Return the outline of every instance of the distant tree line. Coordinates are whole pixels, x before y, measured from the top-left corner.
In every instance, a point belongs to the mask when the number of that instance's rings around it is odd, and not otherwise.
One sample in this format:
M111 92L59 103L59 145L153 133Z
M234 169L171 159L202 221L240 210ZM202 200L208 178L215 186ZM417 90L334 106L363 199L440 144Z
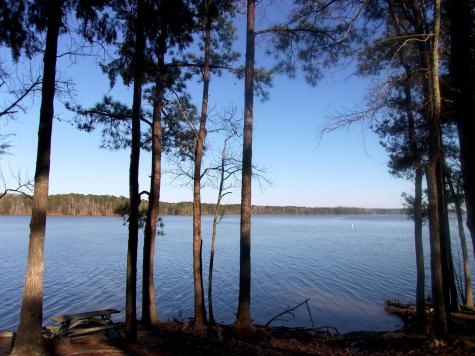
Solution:
M462 206L467 210L466 222L475 251L475 69L475 3L471 0L298 0L288 3L282 21L263 24L256 9L271 5L254 0L242 2L227 0L67 0L0 0L0 46L11 50L12 61L42 59L42 75L24 81L25 85L15 86L4 63L0 63L0 87L13 87L4 108L0 108L0 118L12 118L22 107L23 99L36 93L41 97L40 104L36 163L32 197L4 195L0 207L9 211L31 213L28 256L19 325L12 355L46 355L42 329L44 252L47 214L120 214L128 216L128 246L127 250L125 340L130 343L137 342L137 254L140 223L146 215L142 269L142 325L147 328L159 326L159 307L156 303L153 265L158 216L169 214L193 214L193 227L194 333L204 336L214 317L207 318L203 292L201 214L214 214L216 222L221 214L240 214L239 275L239 294L235 325L237 331L254 332L251 308L252 214L304 214L369 213L366 209L345 208L256 207L252 205L252 181L256 176L253 155L254 96L266 97L272 74L285 73L291 78L302 72L308 83L314 85L340 63L352 63L358 75L371 78L376 84L370 91L367 107L335 119L324 131L328 132L367 119L375 120L373 125L389 155L390 173L413 180L415 196L406 196L407 205L412 207L417 270L416 317L419 331L445 340L452 329L452 313L460 311L461 304L473 310L469 256L463 227ZM87 132L101 130L104 149L130 149L129 198L82 196L49 196L51 146L56 102L62 91L60 73L57 69L57 59L77 51L62 53L65 37L103 49L109 54L96 62L109 79L111 89L119 82L130 88L130 105L119 102L107 92L92 108L70 102L66 107L75 113L77 127ZM224 148L220 166L205 167L210 146L206 138L214 132L208 103L211 80L225 71L244 81L242 137L232 130L229 137L242 138L241 155L230 161ZM193 183L193 203L160 204L162 155L177 159L177 171L187 175ZM464 261L465 293L460 297L456 287L448 215L450 204L455 204ZM431 289L433 319L426 316L424 259L422 225L425 214L428 218ZM241 204L220 207L221 198L227 193L223 181L240 172ZM220 172L219 193L216 205L201 204L201 189L211 172ZM246 53L234 52L233 45L237 15L246 13ZM138 185L142 150L151 151L150 170L150 187L147 192ZM270 68L258 68L255 49L262 49L275 64ZM187 90L190 83L202 85L201 108ZM28 193L29 184L18 178L16 187L5 187L4 192ZM9 148L3 132L0 136L0 155ZM288 119L289 132L297 136L300 128ZM240 66L237 61L242 53L245 60ZM191 171L182 168L183 163L192 167ZM141 199L148 196L148 204Z
M52 215L107 216L115 215L118 206L127 202L129 198L104 195L60 194L62 195L50 195L48 198L48 214ZM8 194L0 200L0 215L31 215L31 199L27 196L15 194Z
M123 196L70 194L60 194L56 195L50 195L48 199L48 215L83 216L107 216L122 215L128 204L128 198ZM375 214L394 214L403 213L403 209L372 209L353 207L309 207L287 206L259 206L253 205L252 209L253 215L343 215L358 214L362 215ZM31 199L27 196L16 194L8 194L0 200L0 215L31 215ZM192 215L193 209L193 202L181 202L175 203L161 202L161 215ZM240 204L226 204L221 206L221 210L224 215L239 215L240 211ZM215 211L215 204L201 203L201 210L203 215L213 215ZM147 211L148 205L148 201L142 200L140 207L140 211Z

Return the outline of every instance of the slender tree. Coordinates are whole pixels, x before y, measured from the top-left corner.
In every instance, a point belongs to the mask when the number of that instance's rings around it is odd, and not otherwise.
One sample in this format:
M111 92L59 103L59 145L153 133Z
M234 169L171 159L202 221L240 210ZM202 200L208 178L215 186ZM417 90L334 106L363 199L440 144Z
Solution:
M431 275L433 303L434 301L435 332L436 336L444 338L447 336L448 330L447 312L444 294L443 281L443 273L441 259L442 255L441 248L441 238L439 229L441 216L440 216L437 173L437 166L440 162L441 158L441 146L440 120L441 106L439 80L439 42L441 18L441 5L440 0L434 0L434 17L432 46L430 54L430 67L431 71L428 80L432 96L431 115L428 122L429 138L429 160L427 166L427 182L429 194L429 223L431 254Z
M406 78L403 80L404 104L407 117L407 137L410 153L413 163L415 188L413 210L415 247L416 257L416 329L419 331L425 331L426 321L425 294L425 270L424 255L422 235L423 215L422 206L422 189L423 171L422 152L418 145L418 141L414 113L415 107L412 92L412 69L408 63L403 48L400 55L400 60L403 67ZM394 24L395 31L398 36L402 35L400 20L395 7L394 1L390 1L389 8Z
M180 130L176 133L163 135L162 119L165 108L165 95L167 90L174 91L179 91L179 87L183 86L184 78L180 77L180 68L167 67L165 57L169 48L183 47L192 40L191 34L194 27L192 16L192 9L186 1L156 1L154 21L148 32L152 48L155 52L155 62L148 66L152 69L149 77L153 78L154 84L151 100L153 105L151 136L152 164L150 182L149 201L144 234L142 302L142 321L145 326L157 325L159 321L155 299L154 275L153 271L154 261L155 240L157 233L156 227L159 215L160 207L161 157L164 149L173 145L162 142L173 137L178 138L184 130ZM168 116L168 128L177 127L177 118Z
M462 214L461 202L463 202L463 194L461 191L461 179L460 172L455 172L452 170L447 173L446 181L449 189L451 202L454 204L456 213L458 227L458 231L462 252L464 276L464 305L469 308L474 308L473 299L472 282L470 266L470 262L464 228L463 213Z
M422 192L423 170L421 166L416 167L415 176L415 182L414 227L415 246L416 256L416 264L417 272L416 277L417 281L416 292L416 308L417 328L420 332L425 330L426 320L425 295L425 273L424 254L422 236Z
M457 308L457 295L453 275L453 265L448 227L443 168L443 156L441 118L441 98L439 84L439 52L445 53L439 46L441 19L440 1L430 2L416 0L404 1L383 0L366 3L364 12L367 22L363 22L361 39L368 38L362 42L373 41L370 51L381 52L385 59L371 68L372 62L366 60L368 71L372 74L378 74L383 68L387 68L387 73L394 70L397 57L410 49L408 60L412 67L410 74L417 79L413 81L412 88L416 88L422 104L420 112L425 120L421 126L428 132L426 165L425 165L427 184L429 188L430 214L429 224L431 236L431 262L433 299L436 306L436 334L442 337L446 335L450 306ZM389 94L396 87L401 78L396 77L383 84L370 109L350 116L345 116L328 127L326 131L345 126L375 113L387 106ZM392 26L391 21L384 18L390 13L395 23L394 13L400 17L401 34L388 31ZM375 31L374 24L381 25L380 31ZM434 14L428 14L432 9ZM365 56L369 51L363 51ZM364 23L370 24L367 28ZM359 23L354 25L359 28Z
M475 74L473 53L475 36L474 31L474 18L473 14L474 4L468 0L449 0L450 36L451 53L450 62L450 71L453 78L453 83L455 98L455 109L457 117L457 124L459 136L460 153L467 215L467 223L472 239L473 249L475 252L475 163L473 159L473 153L475 151Z
M147 24L150 23L150 3L144 0L132 0L125 2L110 2L114 17L105 16L105 20L101 22L99 28L104 30L106 41L111 42L113 38L107 34L108 29L118 27L121 31L121 42L117 43L118 57L109 63L101 65L103 71L108 74L111 83L111 87L115 85L117 75L121 76L126 85L133 83L133 101L131 110L126 106L114 101L109 97L104 97L104 102L89 110L85 110L80 107L68 106L80 116L86 117L86 121L77 123L80 128L90 132L94 129L96 123L110 122L112 130L104 130L109 134L103 135L104 146L110 148L130 147L129 189L128 219L129 225L126 280L126 341L135 343L137 335L136 296L137 270L137 253L139 224L139 209L140 199L138 178L141 143L142 143L141 122L144 118L142 111L142 92L144 81L144 68ZM122 130L131 129L122 136Z
M417 144L417 139L415 126L414 113L412 109L412 102L411 89L408 82L404 85L405 101L407 108L407 117L408 137L411 154L414 160L414 181L415 185L414 206L414 234L415 242L417 278L416 285L416 315L417 321L416 326L419 331L425 331L426 319L425 296L425 270L424 255L422 235L423 216L422 203L422 191L423 169L423 165L420 151Z
M142 148L152 151L152 166L150 178L149 204L144 218L142 212L138 212L139 220L131 214L131 209L138 207L137 203L125 205L126 211L121 210L121 214L128 215L129 233L144 226L144 240L142 294L142 323L147 327L157 325L159 321L155 298L154 275L153 271L155 244L160 203L161 160L162 154L187 145L190 140L189 133L185 132L181 113L183 97L165 102L165 90L180 91L183 86L177 68L168 68L164 62L167 50L191 41L192 17L186 1L157 1L152 3L142 1L142 10L146 5L146 10L140 11L137 3L134 11L134 3L117 3L114 8L123 22L124 42L119 46L119 57L102 67L111 79L111 86L115 85L115 76L120 75L127 86L134 81L134 99L132 108L106 97L92 108L86 110L80 106L69 106L77 115L76 121L79 128L88 132L102 125L102 147L116 149L133 147L134 157L131 155L131 176L135 182L138 165L136 161L137 151ZM137 240L130 235L128 257L127 310L126 320L129 330L129 340L133 341L136 334L136 313L135 309ZM153 109L151 114L143 110L138 103L142 96L137 94L139 81L143 84L152 82L153 87L146 93ZM137 125L137 119L150 126L150 134L144 135L134 129ZM137 28L142 30L141 41L137 41ZM135 80L135 73L142 77ZM138 187L132 191L138 194ZM137 195L138 205L141 199Z
M209 90L211 73L220 75L222 70L239 71L232 67L232 63L237 57L237 53L231 50L234 37L234 28L230 20L234 12L234 6L232 1L204 0L197 2L196 11L197 22L196 27L198 35L203 38L199 45L203 56L198 56L194 54L187 54L181 59L174 59L165 65L167 69L178 68L186 70L188 75L198 74L203 86L198 126L195 127L194 119L188 115L184 115L194 136L194 144L190 152L188 147L178 153L178 176L190 178L193 182L193 270L195 313L194 328L197 333L205 332L206 316L206 309L204 299L204 294L202 268L201 198L202 181L209 169L202 169L207 131ZM193 166L190 173L187 169L182 167L183 158L191 159ZM183 101L185 109L189 105Z
M413 161L414 177L414 185L415 183L414 194L413 214L414 224L414 232L416 259L416 327L418 331L425 331L426 319L425 296L425 272L424 255L422 233L423 218L422 195L423 165L420 149L417 143L417 135L416 131L411 90L409 82L407 80L404 85L404 101L406 106L407 120L407 135L410 151L410 155Z
M82 112L78 107L77 112L91 117L91 122L100 121L105 117L112 121L119 121L125 118L130 122L130 140L123 141L125 147L130 146L129 188L128 225L129 230L128 239L126 285L126 316L125 335L128 342L135 343L137 336L136 293L137 275L137 255L139 224L139 206L141 201L139 191L139 171L140 151L142 142L141 121L144 120L142 109L142 96L144 81L144 65L146 57L146 31L149 27L153 13L150 2L143 0L133 0L125 2L111 2L114 13L114 23L122 31L121 42L117 44L118 56L109 63L101 65L104 72L108 73L111 83L111 88L115 83L116 78L119 74L127 86L133 83L133 90L132 111L106 97L104 104L98 104L94 110ZM94 126L85 124L84 129L91 130ZM112 147L118 148L117 143L112 140ZM120 135L114 138L122 139Z
M32 204L32 213L30 225L30 235L28 251L28 261L18 332L12 355L37 354L45 354L42 335L42 317L44 257L44 248L50 164L52 127L54 114L54 106L56 63L59 33L62 22L62 1L58 0L48 4L47 13L47 26L46 43L43 64L44 62L42 89L42 96L40 112L40 121L38 135L38 144L36 168L34 182L34 192Z
M195 146L194 161L193 186L193 264L195 312L194 329L198 332L203 332L206 321L206 312L204 298L204 293L202 275L202 249L201 226L201 169L203 154L204 143L206 136L206 123L208 112L208 105L210 74L211 36L211 32L213 11L216 12L216 8L214 8L214 2L210 0L204 1L204 11L205 15L204 24L204 51L203 74L203 87L199 128Z
M209 322L212 326L215 322L213 304L213 276L214 266L215 250L218 224L220 223L224 215L222 204L223 198L232 192L233 183L229 183L230 178L234 180L241 169L240 161L234 158L230 155L229 142L236 133L232 126L230 129L230 135L225 138L220 157L220 164L216 167L217 179L217 199L214 207L212 227L212 233L210 251L210 255L208 275L208 308Z
M156 225L158 220L159 215L161 172L162 144L162 117L165 80L164 67L166 48L166 31L163 29L158 39L157 54L157 64L158 72L154 90L153 101L153 115L151 132L152 160L151 177L147 218L144 233L143 262L142 301L142 321L145 326L150 326L157 325L159 321L155 299L154 274L154 262L155 240L157 233Z
M227 140L225 140L221 154L220 178L219 183L217 199L213 218L212 229L212 235L210 251L210 257L208 275L208 302L209 324L214 325L215 323L213 305L212 289L213 285L213 274L214 264L215 246L217 230L217 226L222 219L221 208L221 203L222 199L226 192L224 192L225 174L225 170L227 155Z
M423 143L426 139L423 130L416 130L416 124L420 125L421 121L416 119L416 105L412 98L411 88L409 85L410 81L407 77L402 83L403 87L402 97L393 99L394 104L388 107L392 111L397 111L393 120L386 119L374 125L374 129L382 139L381 143L389 153L389 160L390 173L398 177L414 180L414 196L406 197L408 207L410 215L414 222L414 235L416 258L416 329L424 332L426 319L425 304L425 270L422 232L423 220L423 192L422 188L424 164L422 158L425 154Z
M421 103L423 104L421 112L424 119L423 127L428 131L427 150L427 162L425 166L427 183L429 190L429 225L431 244L431 255L432 293L436 316L435 325L436 335L443 337L447 334L448 300L445 293L449 291L449 272L450 252L447 248L449 238L446 233L446 222L442 220L444 212L443 188L439 187L442 183L440 177L443 154L441 144L441 100L439 84L439 55L440 17L440 2L436 1L429 7L435 10L430 24L428 20L427 8L423 2L416 0L410 2L388 1L383 1L379 4L373 3L376 8L370 7L370 16L384 16L384 13L376 11L384 8L385 4L389 4L392 8L393 19L396 10L400 17L400 27L404 32L391 35L379 42L387 45L391 54L397 54L409 47L415 51L409 55L418 64L410 73L423 73L419 78Z
M18 333L12 352L13 355L36 354L45 354L42 335L42 315L44 258L44 248L49 180L52 130L54 114L54 103L56 84L56 64L60 31L70 10L75 8L77 17L84 20L84 30L89 30L87 24L94 25L97 19L95 10L105 6L105 1L99 1L87 3L77 2L67 3L61 0L53 0L49 1L36 1L28 4L28 22L26 26L32 39L36 39L36 33L46 32L45 46L43 57L43 71L41 89L41 99L37 156L34 184L28 253L28 260Z
M442 141L443 131L441 125L441 159L437 167L437 183L439 202L439 215L440 217L439 228L441 239L441 243L443 278L446 306L446 310L459 311L460 308L458 300L458 294L455 279L455 272L453 260L449 222L447 192L445 158L446 154L444 145Z
M135 342L137 337L136 310L137 253L139 222L138 224L140 199L138 178L139 176L139 166L141 134L140 126L141 118L143 74L143 62L145 42L144 25L144 13L145 9L143 0L137 0L136 7L135 23L134 24L135 44L133 60L133 83L132 129L131 148L129 178L129 187L130 191L129 196L130 201L129 210L129 231L127 261L126 296L126 339L130 342Z
M337 56L332 54L333 50L340 47L351 31L352 27L363 7L358 1L336 1L332 0L320 2L308 0L296 2L296 10L291 12L288 22L257 31L255 29L255 12L256 2L252 0L247 0L246 55L244 73L245 82L244 99L244 117L243 140L240 239L240 269L238 310L235 325L237 329L248 330L253 330L251 315L251 221L252 151L253 107L254 91L260 92L261 86L254 85L258 76L263 72L254 68L256 35L271 35L277 58L283 58L276 66L278 70L286 71L290 76L294 76L297 66L304 70L307 81L311 84L315 84L322 74L321 70L322 66L329 65L336 62ZM346 15L356 8L349 22L343 25L331 16L333 10L332 5L339 6ZM321 51L322 55L315 55ZM267 83L271 81L269 75Z
M253 126L254 72L255 40L255 0L247 0L247 6L246 47L245 64L244 117L243 140L242 169L241 213L240 230L240 263L239 296L238 311L235 325L237 329L248 330L253 328L251 317L251 194L252 172L252 136Z

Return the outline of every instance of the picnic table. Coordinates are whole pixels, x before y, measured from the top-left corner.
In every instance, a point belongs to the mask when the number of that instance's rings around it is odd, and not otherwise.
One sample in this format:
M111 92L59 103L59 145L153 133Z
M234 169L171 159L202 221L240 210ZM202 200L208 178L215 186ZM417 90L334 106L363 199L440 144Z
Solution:
M56 322L56 325L48 326L46 328L47 332L50 333L51 337L62 336L75 336L107 330L114 329L118 336L121 336L117 329L117 328L124 323L114 323L111 318L112 314L120 313L115 309L106 309L104 310L97 310L88 312L84 312L76 314L69 314L50 317L49 320Z

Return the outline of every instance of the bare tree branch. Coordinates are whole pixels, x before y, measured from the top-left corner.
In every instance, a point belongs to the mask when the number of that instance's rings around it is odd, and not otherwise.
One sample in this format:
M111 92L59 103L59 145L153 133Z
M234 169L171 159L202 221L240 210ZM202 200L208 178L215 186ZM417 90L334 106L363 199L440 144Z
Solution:
M39 76L31 85L21 92L17 98L8 106L0 112L0 117L5 115L9 115L14 113L16 112L10 110L12 110L18 106L22 100L26 98L31 92L41 84L41 79Z
M33 184L31 180L22 176L21 171L19 171L16 173L11 172L11 174L15 183L12 187L8 187L8 184L3 173L3 171L0 167L0 180L3 187L0 193L0 199L4 197L10 193L15 193L23 195L32 198L33 190Z

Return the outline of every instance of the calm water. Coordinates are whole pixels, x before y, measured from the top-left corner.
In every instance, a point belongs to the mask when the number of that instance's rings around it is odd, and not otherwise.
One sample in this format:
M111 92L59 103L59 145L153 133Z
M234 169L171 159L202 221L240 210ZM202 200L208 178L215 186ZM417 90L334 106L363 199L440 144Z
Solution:
M397 298L405 303L415 299L415 261L411 222L404 216L258 216L253 218L252 237L252 316L257 323L264 323L279 312L308 298L315 324L335 326L342 332L367 329L384 330L399 327L400 321L384 312L384 300ZM49 316L66 313L109 308L124 309L125 272L127 229L119 217L49 217L47 227L44 304L45 324ZM165 236L158 236L156 251L156 281L158 309L161 318L185 320L193 315L192 240L191 217L166 216L164 220ZM0 330L17 328L26 260L29 217L0 217ZM218 228L217 249L215 260L214 295L215 319L232 324L237 309L239 249L239 216L224 217ZM205 287L207 283L211 218L203 217L203 250ZM294 326L311 326L308 312L304 308L276 323ZM141 281L139 277L138 310L140 315ZM456 258L459 250L456 243L453 251ZM428 256L427 234L425 230L426 252ZM122 312L116 319L125 318ZM138 256L141 262L141 245ZM427 257L426 272L429 268Z

